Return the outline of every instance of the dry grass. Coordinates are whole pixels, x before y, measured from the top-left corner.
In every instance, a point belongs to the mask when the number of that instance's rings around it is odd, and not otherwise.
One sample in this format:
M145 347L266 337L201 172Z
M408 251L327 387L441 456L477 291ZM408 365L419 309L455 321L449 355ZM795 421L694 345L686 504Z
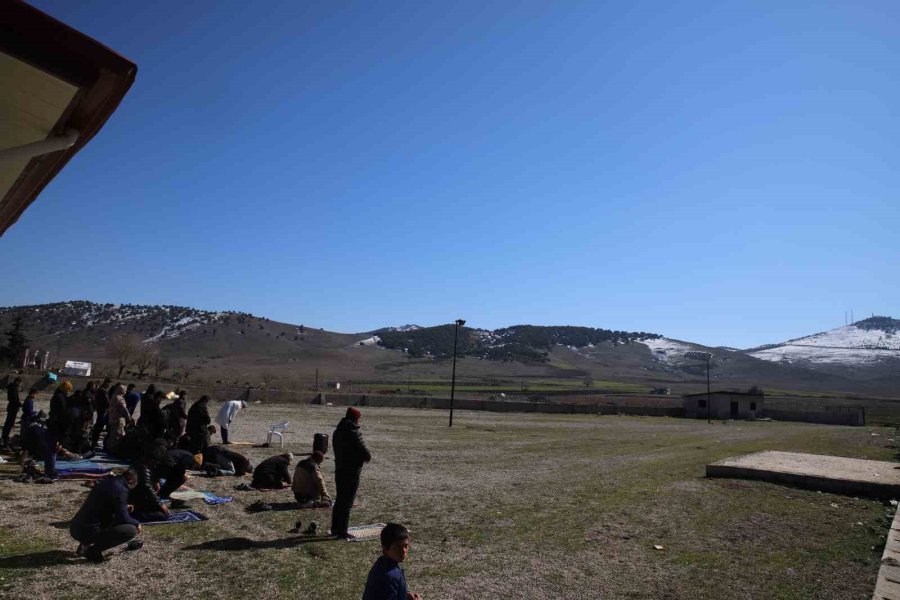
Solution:
M429 598L862 598L871 595L888 522L879 503L752 482L704 479L703 465L727 456L763 449L795 450L872 458L890 458L887 430L875 438L868 429L776 423L713 424L676 419L473 413L459 412L452 431L447 429L445 412L364 408L363 431L375 458L364 471L360 494L362 506L353 513L350 524L399 520L413 531L413 549L406 568L411 586ZM253 500L289 502L290 492L236 492L237 478L197 478L191 486L235 497L235 502L220 506L195 505L211 519L205 523L145 528L143 550L116 553L109 562L95 566L76 559L65 525L88 490L72 482L43 486L0 481L0 596L12 598L118 598L128 591L142 598L359 598L368 569L379 551L377 543L307 542L287 532L298 517L327 529L330 512L284 511L249 515L242 509ZM259 441L268 424L284 419L292 420L288 449L308 452L314 431L330 433L344 411L335 407L255 405L240 413L233 429L234 440ZM256 462L274 452L252 448L247 451ZM332 464L325 465L331 483Z

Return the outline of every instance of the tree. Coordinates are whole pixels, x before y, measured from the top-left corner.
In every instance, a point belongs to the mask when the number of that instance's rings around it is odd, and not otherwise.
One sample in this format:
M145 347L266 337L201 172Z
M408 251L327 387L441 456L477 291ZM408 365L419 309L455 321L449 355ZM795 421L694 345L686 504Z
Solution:
M23 358L28 342L23 332L24 324L22 316L17 316L14 321L13 328L5 333L8 339L7 345L3 352L10 363L17 363L22 356Z
M274 382L276 378L275 374L269 371L263 371L260 375L264 389L269 389Z
M142 343L135 351L133 362L137 369L139 378L143 378L145 374L151 367L155 363L156 359L160 354L160 347L156 344L152 344Z
M118 370L117 377L121 377L126 367L132 364L141 348L141 342L139 338L131 333L126 335L120 335L115 337L110 341L109 348L117 364Z
M165 357L160 348L159 347L153 356L152 367L155 378L159 378L164 371L170 368L170 361Z

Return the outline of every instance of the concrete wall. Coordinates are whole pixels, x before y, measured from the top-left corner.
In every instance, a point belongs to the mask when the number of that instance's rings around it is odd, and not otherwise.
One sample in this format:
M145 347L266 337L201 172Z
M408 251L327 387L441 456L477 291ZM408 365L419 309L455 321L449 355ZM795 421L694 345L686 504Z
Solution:
M613 414L678 417L682 415L682 407L660 406L618 406L595 403L591 404L548 403L544 402L461 399L455 399L454 408L460 410L557 414ZM351 405L362 406L416 408L449 410L451 401L447 398L440 398L415 396L358 394L330 394L322 394L318 402L327 402L339 406L347 406Z
M840 410L798 410L766 409L765 416L778 421L793 421L837 425L862 426L866 424L865 409L860 407L848 407Z

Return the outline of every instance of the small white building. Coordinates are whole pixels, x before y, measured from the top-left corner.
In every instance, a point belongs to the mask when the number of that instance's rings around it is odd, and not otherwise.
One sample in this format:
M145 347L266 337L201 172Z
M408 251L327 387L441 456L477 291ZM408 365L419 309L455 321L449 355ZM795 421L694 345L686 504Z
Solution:
M87 377L91 376L92 363L73 361L66 361L64 368L60 370L62 374L68 376L82 376Z

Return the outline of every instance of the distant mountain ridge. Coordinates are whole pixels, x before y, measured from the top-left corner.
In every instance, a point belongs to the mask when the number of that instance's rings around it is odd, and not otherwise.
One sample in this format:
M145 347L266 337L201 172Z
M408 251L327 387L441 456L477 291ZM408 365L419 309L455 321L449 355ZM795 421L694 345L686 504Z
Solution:
M461 327L457 347L458 355L501 361L546 361L552 346L585 347L606 342L617 343L629 343L643 339L653 339L662 337L658 334L642 332L628 332L576 326L550 326L516 325L510 327L492 330ZM392 328L376 330L379 345L385 348L404 351L413 357L425 357L444 358L452 356L455 332L455 324L403 330Z
M0 308L0 333L7 333L20 316L28 348L49 352L54 361L76 360L94 363L98 373L117 372L113 340L128 335L167 357L172 378L181 381L272 381L272 377L293 381L293 386L312 385L323 377L333 381L439 379L448 376L446 359L453 355L454 324L426 327L410 324L351 334L331 332L301 324L282 323L244 312L203 310L171 305L136 305L73 301ZM684 355L691 350L712 351L712 379L718 385L744 389L754 385L785 389L830 390L894 394L900 384L900 339L900 321L879 316L840 329L749 351L737 351L661 337L658 333L618 331L593 327L518 325L491 330L461 327L457 348L467 377L513 378L532 377L635 382L654 387L665 384L692 386L705 379L705 364ZM840 355L834 360L822 360L823 355Z
M752 348L744 351L750 355L765 360L776 362L806 364L811 366L822 365L860 366L871 365L886 361L900 360L900 320L889 317L875 316L846 326L780 343Z

